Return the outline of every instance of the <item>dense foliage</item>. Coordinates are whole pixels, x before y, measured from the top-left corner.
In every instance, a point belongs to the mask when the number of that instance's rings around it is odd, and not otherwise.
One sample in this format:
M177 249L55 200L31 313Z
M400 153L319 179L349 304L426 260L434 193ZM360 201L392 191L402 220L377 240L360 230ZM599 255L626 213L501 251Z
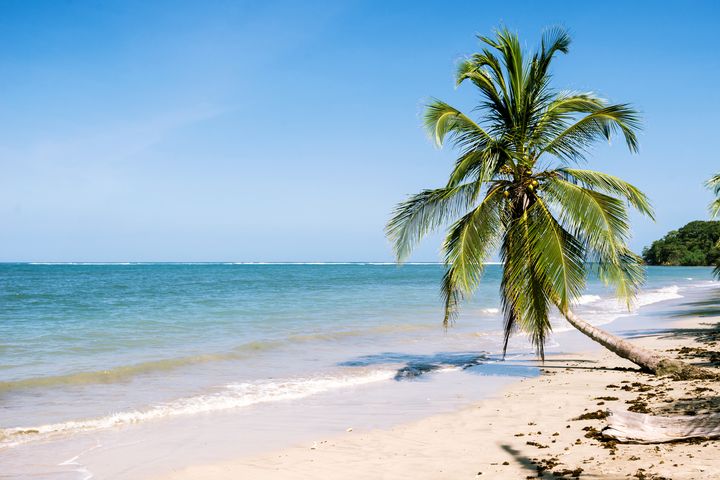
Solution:
M720 221L692 221L678 230L671 231L661 239L653 242L651 246L643 250L643 258L648 265L671 265L694 266L717 265L720 260L720 249L718 245L720 238Z

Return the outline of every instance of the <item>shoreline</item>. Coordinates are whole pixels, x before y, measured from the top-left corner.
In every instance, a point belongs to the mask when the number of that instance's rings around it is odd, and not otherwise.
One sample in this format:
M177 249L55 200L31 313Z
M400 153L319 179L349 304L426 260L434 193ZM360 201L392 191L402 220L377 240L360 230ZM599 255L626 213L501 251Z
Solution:
M441 479L477 478L538 478L538 465L546 468L545 477L552 478L551 472L573 476L603 478L687 479L720 476L720 467L715 460L720 453L718 442L693 442L653 445L619 444L613 449L586 435L605 426L605 420L571 420L586 413L607 408L623 410L638 405L653 413L686 414L716 405L720 387L705 381L680 382L616 368L633 368L632 364L601 349L577 354L557 354L548 358L539 377L519 380L485 399L453 412L438 414L387 429L348 432L335 436L320 436L309 442L258 455L242 456L230 461L186 467L153 478L157 480L215 480L237 478L272 479L378 478L389 479L414 478ZM663 334L645 335L631 341L659 351L709 346L698 342L698 335L715 326L714 318L694 317L672 322Z

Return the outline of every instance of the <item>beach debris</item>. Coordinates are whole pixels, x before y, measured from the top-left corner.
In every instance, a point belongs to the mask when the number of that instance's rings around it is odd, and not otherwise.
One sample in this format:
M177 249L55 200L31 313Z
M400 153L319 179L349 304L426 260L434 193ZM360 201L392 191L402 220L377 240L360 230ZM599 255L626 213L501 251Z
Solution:
M587 438L599 440L603 437L599 430L591 426L587 426L583 428L583 431L586 431L585 437Z
M575 420L573 421L585 420L604 419L608 417L609 414L607 410L597 410L597 411L585 413L571 420Z
M608 426L603 429L601 433L605 436L626 443L661 443L696 439L715 438L720 437L720 414L716 413L702 415L665 417L627 411L610 411L608 418Z
M549 448L547 445L544 445L534 441L527 441L526 443L527 445L534 446L540 449Z
M711 365L716 365L720 364L720 352L697 347L691 347L685 346L678 349L670 349L677 352L679 357L685 359L696 359L698 358L706 360Z
M350 427L346 429L346 432L351 432L354 430L352 429L354 428Z
M632 405L627 410L631 412L642 413L651 413L648 407L648 403L640 397L633 400L626 401L626 404Z
M672 480L668 477L660 476L646 471L642 468L639 468L633 476L633 478L640 480Z
M583 471L583 469L579 467L575 469L569 469L557 470L552 472L554 476L559 477L564 477L566 476L575 478L579 478Z
M555 457L550 457L552 458L538 460L534 459L531 463L536 466L537 474L538 479L543 476L545 471L551 470L560 464L559 458Z

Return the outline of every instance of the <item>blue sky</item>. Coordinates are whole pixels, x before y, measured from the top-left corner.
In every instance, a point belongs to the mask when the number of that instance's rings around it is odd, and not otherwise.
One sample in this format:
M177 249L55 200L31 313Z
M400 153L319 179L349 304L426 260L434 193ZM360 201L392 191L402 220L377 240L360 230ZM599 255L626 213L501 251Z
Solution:
M477 97L469 86L455 90L452 78L456 61L479 48L474 36L504 24L519 32L530 48L535 46L544 27L562 24L574 35L570 53L554 63L556 87L596 91L612 101L633 103L645 117L640 155L628 155L620 141L598 147L589 166L629 179L649 194L657 210L656 223L635 216L632 246L637 251L661 235L694 219L704 219L710 196L702 187L702 181L720 169L716 151L720 64L715 35L720 11L714 2L603 2L454 2L151 2L3 1L0 5L0 261L316 261L391 260L391 253L382 231L392 207L410 193L444 184L453 153L434 148L421 129L421 105L432 95L468 111ZM414 261L438 260L439 236L433 236L418 248Z

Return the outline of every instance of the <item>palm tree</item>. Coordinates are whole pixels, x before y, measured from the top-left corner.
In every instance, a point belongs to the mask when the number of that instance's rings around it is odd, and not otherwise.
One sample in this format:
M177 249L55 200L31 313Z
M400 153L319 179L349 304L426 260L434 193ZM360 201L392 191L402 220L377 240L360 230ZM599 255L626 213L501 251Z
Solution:
M712 219L717 218L720 214L720 172L712 177L706 182L706 186L713 191L716 198L710 203L709 208ZM713 273L715 277L720 279L720 262L718 262L714 269ZM717 246L720 247L720 241L718 241Z
M446 187L422 191L397 206L385 230L400 263L405 260L418 241L429 232L451 223L442 247L446 269L442 284L446 327L453 322L461 300L472 293L481 280L485 259L498 248L504 265L500 289L504 315L505 353L510 336L519 329L526 333L542 359L544 344L551 330L549 315L554 307L578 330L622 357L638 364L644 371L685 377L715 375L639 347L589 324L572 313L571 306L584 289L587 275L592 268L630 306L645 276L640 259L626 246L629 230L627 205L652 218L653 213L647 197L637 188L613 176L572 166L586 159L592 144L619 132L632 153L638 150L639 115L627 104L611 104L593 94L551 89L549 67L557 53L566 53L571 39L563 29L556 28L546 31L539 48L530 58L522 49L517 35L503 28L493 38L478 36L485 48L458 64L457 85L469 80L480 92L478 122L441 100L433 100L425 110L425 127L439 147L448 142L460 152Z
M711 218L717 218L720 214L720 172L712 177L706 182L706 186L711 189L716 197L714 201L709 205L709 209L711 214Z

